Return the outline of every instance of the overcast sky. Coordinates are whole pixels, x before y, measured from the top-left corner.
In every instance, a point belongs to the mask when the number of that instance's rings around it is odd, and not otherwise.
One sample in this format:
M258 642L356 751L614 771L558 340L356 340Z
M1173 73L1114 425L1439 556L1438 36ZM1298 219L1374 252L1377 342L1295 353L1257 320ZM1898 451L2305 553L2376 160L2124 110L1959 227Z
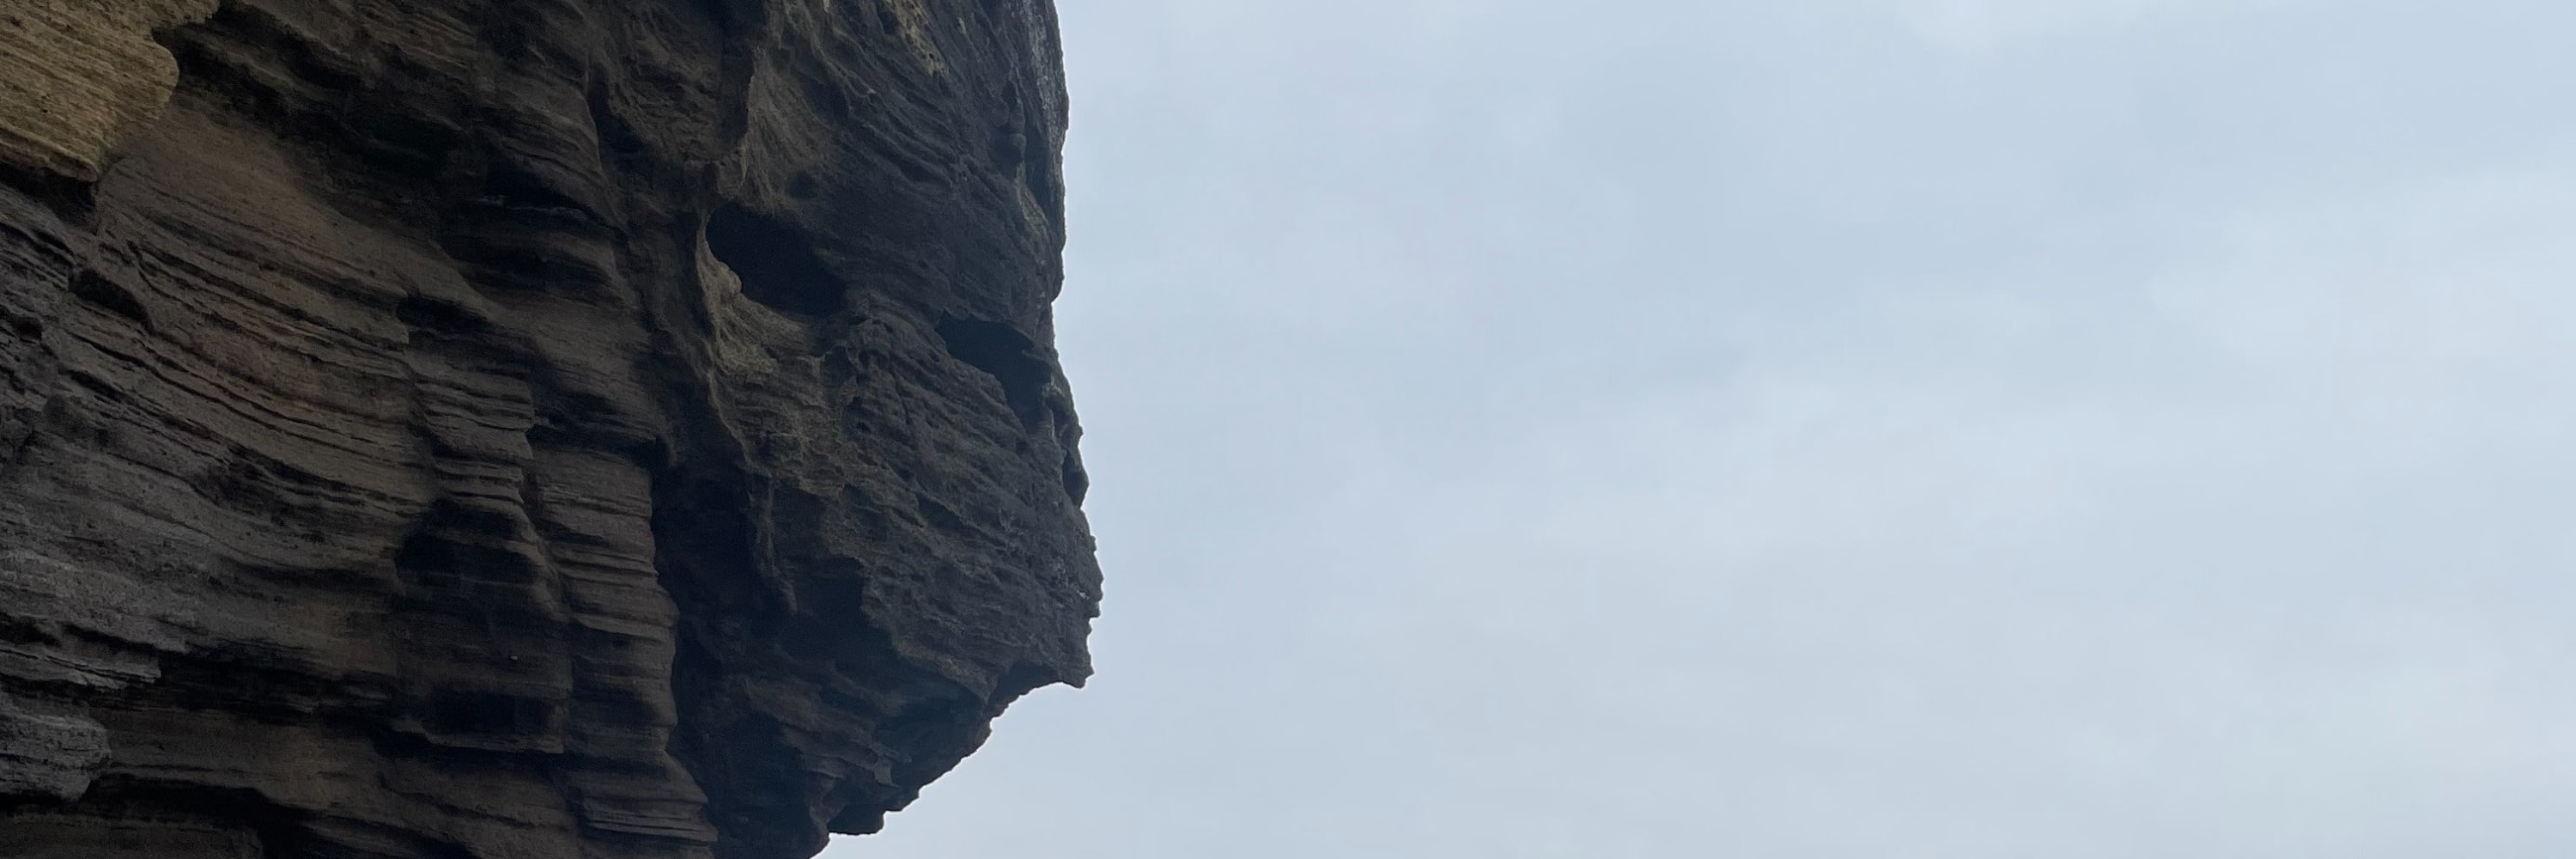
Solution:
M1059 334L1088 431L1092 515L1109 581L1091 689L1042 691L1001 721L995 740L876 837L841 841L831 859L1663 859L2559 859L2576 854L2576 149L2576 5L2516 0L1062 0L1076 119L1068 166L1073 240Z

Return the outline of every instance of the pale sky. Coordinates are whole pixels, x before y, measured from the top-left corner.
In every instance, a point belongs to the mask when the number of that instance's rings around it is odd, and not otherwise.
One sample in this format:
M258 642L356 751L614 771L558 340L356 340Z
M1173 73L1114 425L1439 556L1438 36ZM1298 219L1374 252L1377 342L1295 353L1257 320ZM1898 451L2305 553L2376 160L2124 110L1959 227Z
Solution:
M2576 224L2576 6L2558 0L1696 0L1061 0L1076 120L1067 168L1073 240L1059 335L1088 431L1090 510L1109 584L1089 690L1047 689L1016 707L988 746L873 837L840 841L830 859L2565 859L2576 851Z

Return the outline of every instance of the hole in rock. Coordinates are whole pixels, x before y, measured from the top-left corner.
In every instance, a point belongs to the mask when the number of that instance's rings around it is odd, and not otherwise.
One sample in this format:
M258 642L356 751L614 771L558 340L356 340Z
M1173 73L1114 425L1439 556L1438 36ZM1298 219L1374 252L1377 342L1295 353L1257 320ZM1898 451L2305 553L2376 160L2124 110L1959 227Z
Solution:
M1007 404L1025 426L1035 427L1043 421L1044 402L1042 391L1051 374L1047 363L1036 356L1031 340L1006 323L977 320L950 320L939 325L938 332L952 356L991 375L1000 382Z
M431 729L443 733L466 734L502 734L519 733L544 727L550 721L552 707L548 702L520 696L489 692L442 692L431 700L425 720Z
M840 310L844 286L817 255L810 239L801 230L770 216L728 203L709 218L706 233L711 252L739 276L746 297L781 312L809 316L825 316Z
M73 280L71 291L77 298L144 325L150 325L149 314L136 295L94 271L82 271Z

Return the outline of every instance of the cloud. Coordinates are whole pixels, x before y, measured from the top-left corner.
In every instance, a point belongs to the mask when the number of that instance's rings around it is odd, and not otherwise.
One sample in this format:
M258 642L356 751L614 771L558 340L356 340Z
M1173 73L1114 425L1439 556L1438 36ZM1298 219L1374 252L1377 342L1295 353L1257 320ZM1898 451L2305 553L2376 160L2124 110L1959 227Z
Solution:
M2022 44L2150 25L2169 25L2198 18L2203 21L2289 6L2318 4L2304 0L1865 0L1864 7L1874 13L1898 15L1916 37L1957 55L1984 56Z

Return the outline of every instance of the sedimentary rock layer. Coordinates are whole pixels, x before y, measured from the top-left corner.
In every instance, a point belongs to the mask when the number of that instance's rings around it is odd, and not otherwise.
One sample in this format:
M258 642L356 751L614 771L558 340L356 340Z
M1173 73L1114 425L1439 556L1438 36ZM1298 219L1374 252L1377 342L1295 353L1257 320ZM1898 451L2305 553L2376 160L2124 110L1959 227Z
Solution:
M6 0L0 3L0 857L803 858L832 831L866 832L977 746L1000 709L1032 688L1088 675L1084 642L1098 597L1071 404L1050 343L1063 233L1058 153L1066 124L1052 10L1043 0Z

